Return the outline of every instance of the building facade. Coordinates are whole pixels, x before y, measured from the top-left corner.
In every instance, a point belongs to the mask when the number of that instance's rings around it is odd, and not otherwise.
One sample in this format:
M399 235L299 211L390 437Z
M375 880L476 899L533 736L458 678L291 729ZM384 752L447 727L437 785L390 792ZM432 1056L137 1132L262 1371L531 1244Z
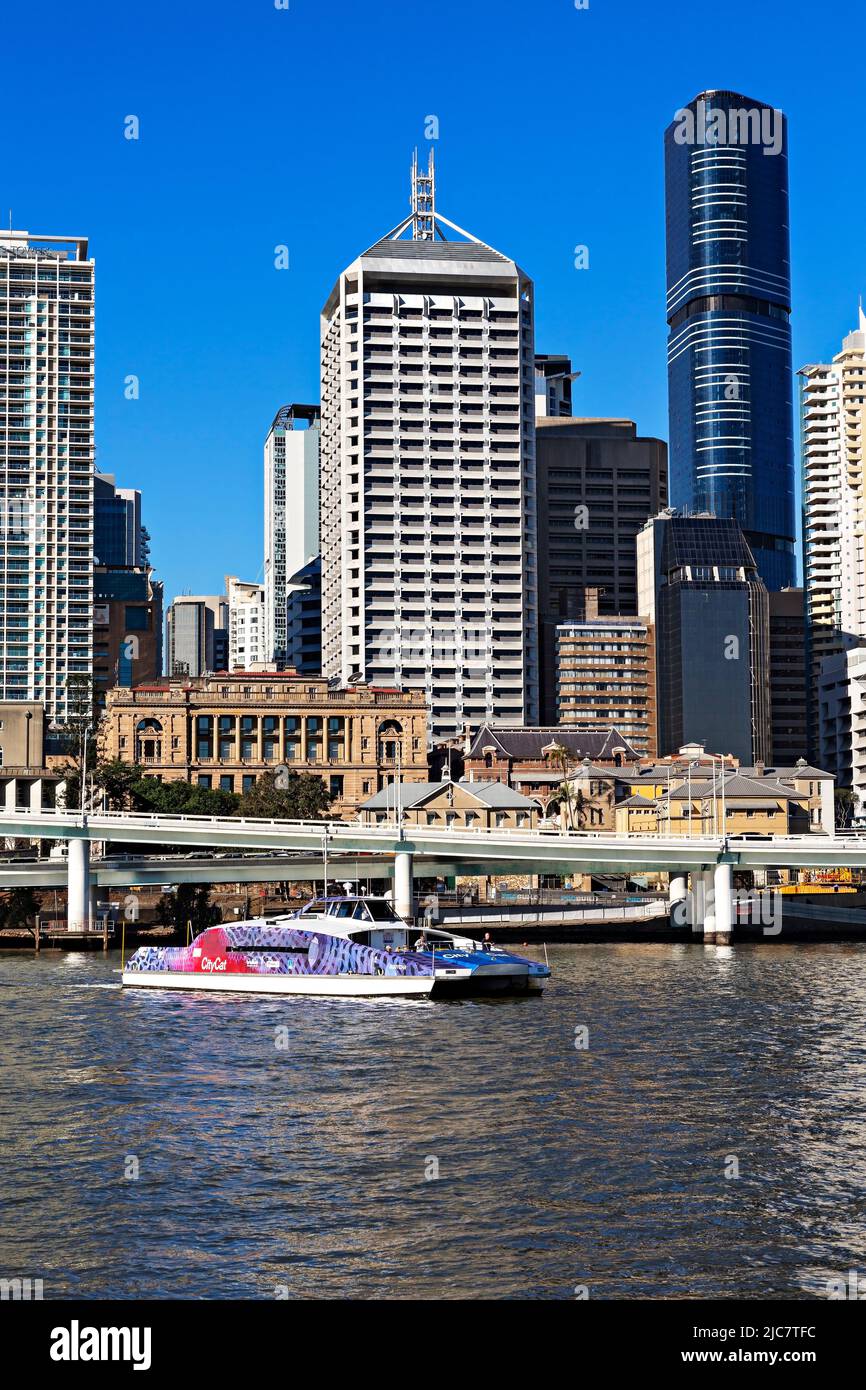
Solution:
M536 419L540 702L542 723L557 721L556 654L558 624L585 618L588 591L597 590L599 613L637 615L635 536L647 520L667 505L667 451L663 440L637 436L635 423L630 420L549 418Z
M600 787L601 768L611 770L637 764L639 755L619 729L608 725L594 729L578 729L565 727L505 728L486 726L478 730L465 753L464 780L471 783L497 781L539 801L543 808L553 807L552 814L558 809L561 785L583 769L592 768L593 796L599 796L598 807L602 805L607 790ZM592 815L592 826L603 826L605 822Z
M228 670L250 670L260 663L269 662L272 658L267 655L267 628L265 614L265 593L263 587L257 584L240 581L236 576L226 576L226 597L228 612Z
M167 671L170 676L199 676L216 671L226 671L229 661L229 612L227 599L221 595L184 595L175 599L169 607L166 622Z
M142 523L141 491L117 487L114 475L97 472L94 477L94 543L95 563L109 569L147 567L149 556L149 536Z
M612 721L642 758L657 755L656 684L654 633L651 624L640 618L595 616L584 621L561 624L557 629L557 708L560 724L599 728Z
M820 667L816 690L817 732L819 763L834 775L838 786L853 793L853 812L859 819L866 815L866 647L856 647L826 657Z
M731 91L707 91L678 112L665 134L670 477L671 502L680 509L737 520L743 530L768 590L795 584L795 507L791 356L787 122L781 112Z
M86 239L5 231L0 233L0 495L0 700L41 700L50 716L63 721L70 708L68 685L90 677L93 656L94 266Z
M866 467L863 450L866 439L866 318L861 307L858 330L846 336L841 350L830 364L812 364L801 369L801 425L806 656L808 667L807 698L811 755L819 758L818 697L822 662L866 641Z
M439 782L430 783L409 783L400 787L399 796L394 787L386 788L362 804L358 819L367 824L397 824L454 829L533 829L537 826L541 809L538 801L498 782Z
M266 627L264 660L287 664L287 606L289 578L319 554L319 489L320 409L317 405L290 404L282 407L273 420L264 446L264 580Z
M354 815L362 802L399 777L408 782L427 780L427 713L422 695L363 687L334 690L327 681L272 670L264 672L242 672L191 679L168 679L145 686L109 691L99 736L101 757L138 765L144 774L166 781L183 780L211 789L243 793L260 775L278 768L321 776L333 797L332 810L342 816Z
M162 675L163 584L154 579L151 570L144 568L111 569L96 565L94 572L94 656L93 669L94 701L98 708L104 708L106 691L114 685L129 686L154 680Z
M321 559L316 557L290 577L288 586L286 645L286 666L303 674L321 674L322 669L321 604Z
M807 754L810 744L807 727L807 685L805 643L804 591L800 587L768 593L771 724L771 757L774 764L792 765Z
M324 307L321 320L322 382L321 528L323 672L347 681L355 677L424 692L431 709L430 738L452 737L484 721L519 723L536 718L538 696L534 420L533 283L514 261L457 228L435 210L432 161L426 177L413 172L413 213L342 272Z
M638 605L655 630L658 737L660 753L666 755L691 742L718 748L745 762L770 758L769 615L767 591L741 529L735 521L709 517L682 517L670 512L650 520L637 537Z

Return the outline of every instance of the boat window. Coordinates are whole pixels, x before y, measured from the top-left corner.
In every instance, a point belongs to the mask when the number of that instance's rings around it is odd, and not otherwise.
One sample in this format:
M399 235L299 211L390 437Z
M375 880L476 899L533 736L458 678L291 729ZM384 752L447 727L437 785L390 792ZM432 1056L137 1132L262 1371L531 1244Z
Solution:
M354 910L352 915L355 920L366 921L372 920L371 915L367 908L363 902L357 902L354 906Z
M350 918L354 915L353 910L354 904L349 900L347 900L332 906L332 915L341 918Z
M390 904L383 900L370 900L366 905L372 920L377 921L387 921L389 922L397 920L396 916Z

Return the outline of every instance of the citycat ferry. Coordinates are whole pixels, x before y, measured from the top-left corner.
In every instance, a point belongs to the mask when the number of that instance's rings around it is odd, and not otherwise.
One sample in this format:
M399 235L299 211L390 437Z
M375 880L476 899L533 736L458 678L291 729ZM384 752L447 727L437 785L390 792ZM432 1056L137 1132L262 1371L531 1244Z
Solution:
M388 900L372 897L316 899L295 914L207 928L186 947L140 947L122 970L122 986L134 987L354 997L444 996L471 993L538 993L551 973L547 967L494 947L482 950L475 941L440 929L412 929L396 914Z
M434 968L434 995L501 992L539 993L550 975L549 968L543 964L523 958L492 944L484 944L442 928L409 926L395 911L389 900L376 897L344 897L313 900L290 919L300 925L318 923L323 930L359 945L400 955L405 953L429 960Z

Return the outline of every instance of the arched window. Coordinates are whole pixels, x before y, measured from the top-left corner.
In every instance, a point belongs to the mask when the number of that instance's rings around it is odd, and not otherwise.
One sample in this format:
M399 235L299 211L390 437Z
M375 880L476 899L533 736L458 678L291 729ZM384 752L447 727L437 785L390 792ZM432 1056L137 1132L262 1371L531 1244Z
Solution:
M378 732L378 744L379 762L386 765L396 763L399 753L402 757L403 728L397 720L386 720L381 725Z
M135 748L135 763L153 763L161 761L162 755L162 724L154 718L147 718L139 721L136 727Z

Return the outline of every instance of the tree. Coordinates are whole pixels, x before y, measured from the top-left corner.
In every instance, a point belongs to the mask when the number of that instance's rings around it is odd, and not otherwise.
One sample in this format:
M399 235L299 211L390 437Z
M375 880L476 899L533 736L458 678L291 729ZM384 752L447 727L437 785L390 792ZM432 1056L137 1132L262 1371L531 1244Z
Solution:
M211 885L180 884L172 893L162 895L157 907L157 918L161 925L169 925L185 932L188 922L191 926L191 933L194 937L207 928L219 922L221 918L220 909L211 902Z
M576 799L580 794L575 792L574 788L568 777L569 771L574 762L573 755L567 747L561 744L554 743L546 747L543 751L562 772L563 779L557 790L560 798L560 804L564 811L566 825L570 829L575 829L575 821L574 808Z
M0 926L8 929L21 928L30 931L36 930L31 924L36 915L41 911L41 899L30 887L20 887L12 890L0 904Z
M94 774L94 780L102 789L106 796L109 809L116 810L132 809L135 805L137 784L142 781L141 769L133 764L127 764L117 759L106 762L97 762Z
M330 808L331 796L322 778L315 775L290 773L279 776L270 772L255 781L241 797L238 807L238 815L250 818L315 820Z
M85 674L72 674L66 679L67 713L66 722L54 729L67 760L64 772L66 784L66 805L74 809L81 805L81 783L85 772L93 772L97 762L96 729L99 717L93 678Z

